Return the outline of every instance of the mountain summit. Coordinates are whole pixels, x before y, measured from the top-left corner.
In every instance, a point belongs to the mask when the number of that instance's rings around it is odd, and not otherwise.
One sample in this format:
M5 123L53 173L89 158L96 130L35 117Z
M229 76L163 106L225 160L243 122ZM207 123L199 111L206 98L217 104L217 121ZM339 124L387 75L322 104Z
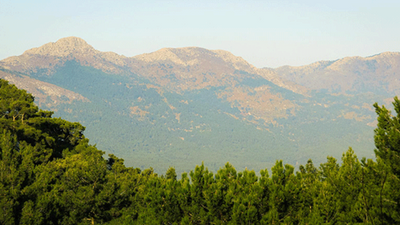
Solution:
M76 37L68 37L66 38L62 38L55 42L48 43L40 47L29 49L19 56L13 56L0 61L0 67L11 70L27 74L35 73L39 70L45 70L47 75L51 75L55 70L56 67L61 66L67 61L74 60L78 61L84 65L93 67L111 73L123 73L118 67L126 65L123 61L124 57L112 52L101 52L95 49L85 41L83 39Z
M31 49L24 52L24 54L37 55L47 55L65 57L72 54L93 54L95 53L95 49L85 41L83 39L76 37L68 37L60 39L57 42L51 43L46 44L40 47L34 48Z

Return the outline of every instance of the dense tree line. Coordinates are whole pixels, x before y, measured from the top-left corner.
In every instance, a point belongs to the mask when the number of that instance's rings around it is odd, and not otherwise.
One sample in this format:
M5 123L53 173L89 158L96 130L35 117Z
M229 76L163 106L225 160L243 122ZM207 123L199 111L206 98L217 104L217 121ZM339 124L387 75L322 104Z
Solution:
M326 162L317 167L310 160L296 171L294 167L277 161L270 171L266 169L257 174L253 171L246 170L238 172L229 162L215 174L203 166L197 166L188 174L184 172L178 180L174 167L167 170L165 175L157 175L152 168L143 170L125 167L123 160L111 155L106 160L103 156L104 152L89 144L88 139L83 135L84 127L78 123L72 123L59 118L52 118L52 112L39 110L35 104L33 96L0 79L0 224L202 224L353 224L357 223L374 224L400 224L400 102L398 98L394 98L395 117L383 106L374 105L378 116L378 125L375 131L376 159L358 159L351 148L343 155L341 165L332 157L328 157Z

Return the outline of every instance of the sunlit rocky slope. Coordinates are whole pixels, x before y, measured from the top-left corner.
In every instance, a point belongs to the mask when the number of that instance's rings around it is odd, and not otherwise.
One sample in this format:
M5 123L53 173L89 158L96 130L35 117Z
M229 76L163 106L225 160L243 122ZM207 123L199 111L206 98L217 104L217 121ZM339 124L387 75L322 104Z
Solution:
M330 93L351 94L357 94L369 92L376 94L387 95L400 95L400 53L396 52L386 52L368 57L348 57L332 61L321 61L309 65L297 67L286 66L278 68L273 71L278 73L280 77L297 83L313 90L325 90Z

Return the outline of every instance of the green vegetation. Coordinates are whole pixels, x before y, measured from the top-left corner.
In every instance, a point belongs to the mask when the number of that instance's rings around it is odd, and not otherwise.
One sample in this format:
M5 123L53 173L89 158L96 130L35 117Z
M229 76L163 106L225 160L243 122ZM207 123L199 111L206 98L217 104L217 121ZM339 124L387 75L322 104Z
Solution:
M169 168L164 175L157 175L152 168L142 170L138 168L125 167L123 160L110 154L108 160L103 157L104 152L89 144L89 140L83 135L84 127L78 123L72 123L59 118L52 118L52 112L39 110L35 104L33 96L0 79L0 224L202 224L340 224L344 223L385 224L400 224L400 113L400 100L396 97L393 104L397 115L392 117L389 110L374 104L378 118L378 126L375 130L376 160L362 158L360 162L351 148L343 154L340 165L334 157L328 157L326 162L315 168L311 159L296 172L293 166L277 161L270 172L266 169L260 171L259 175L246 169L239 173L229 162L214 174L203 165L197 166L188 174L184 172L179 180L174 167Z

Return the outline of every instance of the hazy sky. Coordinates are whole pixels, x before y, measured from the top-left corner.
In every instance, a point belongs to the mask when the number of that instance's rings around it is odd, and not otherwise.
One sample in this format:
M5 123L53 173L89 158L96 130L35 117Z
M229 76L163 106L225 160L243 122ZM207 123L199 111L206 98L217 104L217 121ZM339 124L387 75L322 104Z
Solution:
M69 36L81 37L96 49L103 51L111 51L128 56L151 52L166 47L179 47L196 46L211 49L223 49L243 58L257 67L276 67L284 65L304 65L320 60L333 60L347 56L368 56L387 51L400 51L400 1L379 0L337 0L333 1L315 0L240 0L218 0L180 1L166 0L158 1L150 0L110 1L92 0L44 1L0 0L0 60L13 55L19 55L28 49Z

